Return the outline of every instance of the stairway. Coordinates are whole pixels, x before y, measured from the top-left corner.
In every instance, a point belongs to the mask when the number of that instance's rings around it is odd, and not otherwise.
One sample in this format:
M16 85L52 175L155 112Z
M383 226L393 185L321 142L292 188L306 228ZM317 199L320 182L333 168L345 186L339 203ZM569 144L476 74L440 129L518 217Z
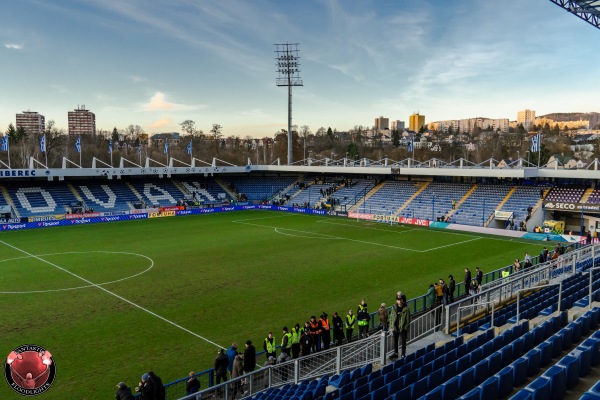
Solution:
M399 215L402 211L405 208L419 195L428 187L431 182L432 181L426 181L428 182L424 182L420 189L419 189L394 213L395 216Z

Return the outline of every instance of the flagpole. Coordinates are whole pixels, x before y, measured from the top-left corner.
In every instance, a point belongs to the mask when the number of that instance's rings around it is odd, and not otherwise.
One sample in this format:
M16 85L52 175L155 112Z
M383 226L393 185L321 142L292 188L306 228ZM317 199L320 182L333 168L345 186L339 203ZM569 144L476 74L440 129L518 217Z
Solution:
M7 144L8 148L7 146L8 160L8 165L9 169L11 169L10 156L10 138L7 138Z
M541 160L541 133L538 133L538 168L540 168Z
M414 153L415 149L414 140L414 133L412 136L411 142L412 140L412 159L414 162Z
M83 168L82 163L82 150L81 139L81 135L79 138L79 150L80 158L79 156L80 160L80 168Z

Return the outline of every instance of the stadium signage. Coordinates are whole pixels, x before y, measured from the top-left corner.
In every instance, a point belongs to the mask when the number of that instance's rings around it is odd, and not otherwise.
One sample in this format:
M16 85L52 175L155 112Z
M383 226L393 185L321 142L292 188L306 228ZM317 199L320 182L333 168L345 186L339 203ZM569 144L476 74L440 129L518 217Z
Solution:
M505 211L501 211L495 210L495 219L500 220L508 220L512 218L513 216L513 212Z
M39 222L38 225L40 227L47 227L58 226L60 225L60 221L52 221L48 222Z
M396 222L400 219L398 217L391 215L385 215L375 214L374 213L372 221L385 222Z
M10 224L19 223L21 222L21 218L11 218L9 219L0 219L0 224ZM25 220L26 222L26 219Z
M348 212L343 211L339 211L331 210L332 211L328 211L328 214L333 216L344 217L348 217Z
M429 220L423 219L412 218L400 217L399 219L399 223L404 224L414 225L421 226L425 226L425 227L429 226Z
M111 216L109 217L103 217L100 219L104 222L110 222L122 220L121 219L119 216Z
M26 226L26 224L8 224L6 225L2 225L3 230L13 230L24 229Z
M96 213L75 214L67 214L65 215L65 219L80 219L85 216L85 217L92 218L99 217L102 215L99 213L95 212Z
M148 218L148 214L144 214L146 213L142 214L132 214L128 217L131 219L144 219Z
M358 219L371 220L373 219L373 215L371 214L361 213L349 212L348 215L349 218L354 218Z
M38 222L47 221L56 220L56 217L54 216L34 216L32 217L28 217L27 220L29 222Z
M162 212L167 211L171 211L184 210L184 207L180 206L164 206L166 207L161 207L160 209Z
M155 218L172 217L176 215L176 213L173 209L172 211L156 212L154 212L148 213L148 218Z
M10 170L0 170L0 177L32 177L36 176L36 171L34 170L25 170L21 169L15 170L16 169L12 169Z
M543 203L545 208L551 210L558 210L575 212L590 211L600 211L600 205L588 204L581 203L559 202L553 202L549 201Z

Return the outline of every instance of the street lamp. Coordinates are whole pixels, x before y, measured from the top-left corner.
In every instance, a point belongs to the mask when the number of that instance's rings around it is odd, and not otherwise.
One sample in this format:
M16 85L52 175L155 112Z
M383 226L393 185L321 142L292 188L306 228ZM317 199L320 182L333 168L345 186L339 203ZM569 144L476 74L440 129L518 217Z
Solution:
M526 151L527 155L527 159L528 165L529 167L529 161L530 151Z

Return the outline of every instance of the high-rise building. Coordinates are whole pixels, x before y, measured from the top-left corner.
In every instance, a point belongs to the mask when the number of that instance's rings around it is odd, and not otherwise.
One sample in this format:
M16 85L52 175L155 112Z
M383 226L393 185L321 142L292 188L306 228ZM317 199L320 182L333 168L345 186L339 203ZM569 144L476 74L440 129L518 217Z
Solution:
M425 116L418 113L413 113L409 118L409 130L416 132L418 132L422 129L425 124Z
M529 131L530 127L534 124L536 118L534 110L524 109L526 110L518 111L517 116L517 122L518 124L522 124L525 129Z
M405 128L405 122L403 121L397 120L393 120L395 121L391 121L390 129L393 130L403 131Z
M73 111L68 111L68 131L69 135L88 135L96 133L96 127L95 114L86 109L84 104Z
M389 129L389 118L385 118L382 116L375 118L375 123L374 128L376 131L387 130Z
M27 134L41 134L45 129L45 117L37 112L29 111L25 111L20 114L16 114L16 129L23 128Z

